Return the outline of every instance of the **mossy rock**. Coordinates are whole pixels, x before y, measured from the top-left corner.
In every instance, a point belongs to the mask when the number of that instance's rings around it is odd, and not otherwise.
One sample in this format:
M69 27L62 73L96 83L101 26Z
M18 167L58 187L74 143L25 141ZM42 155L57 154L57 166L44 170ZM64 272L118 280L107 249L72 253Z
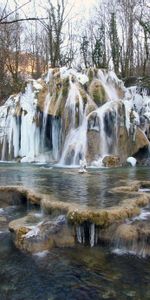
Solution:
M62 96L63 98L67 98L69 90L69 77L68 77L64 79L63 78L62 85Z
M97 79L95 79L91 84L89 88L89 92L93 100L96 104L98 107L102 105L106 102L107 95L103 86L99 80Z
M120 158L118 156L112 155L108 155L104 157L102 161L105 167L116 167L120 166Z
M94 78L94 72L93 68L90 68L88 71L88 76L90 84Z
M38 106L42 112L44 109L44 107L45 99L48 93L48 86L47 88L46 83L41 90L39 92L37 97L38 99Z
M84 105L86 105L88 101L88 97L86 91L84 89L80 88L79 87L80 94L84 103Z

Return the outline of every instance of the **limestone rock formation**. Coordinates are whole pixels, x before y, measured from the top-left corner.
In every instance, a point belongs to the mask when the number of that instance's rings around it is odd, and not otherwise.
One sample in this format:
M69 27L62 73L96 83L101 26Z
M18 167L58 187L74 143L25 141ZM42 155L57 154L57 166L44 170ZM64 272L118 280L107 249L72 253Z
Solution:
M16 247L23 251L33 253L51 249L55 247L67 247L74 246L75 240L74 234L72 230L68 227L64 216L59 216L57 219L53 220L46 219L39 222L39 219L35 216L29 213L26 217L9 222L9 230L12 232L14 241Z
M85 70L80 73L73 69L61 68L49 69L48 73L42 79L34 80L30 79L27 83L25 90L17 95L12 95L0 109L0 160L10 160L14 159L21 162L35 162L39 161L52 162L58 162L62 165L79 165L80 158L86 158L89 165L101 166L102 160L105 156L119 156L121 164L125 162L128 156L132 156L137 155L139 151L149 146L150 132L150 117L149 104L150 100L148 95L140 96L134 88L125 89L123 84L112 71L92 69Z

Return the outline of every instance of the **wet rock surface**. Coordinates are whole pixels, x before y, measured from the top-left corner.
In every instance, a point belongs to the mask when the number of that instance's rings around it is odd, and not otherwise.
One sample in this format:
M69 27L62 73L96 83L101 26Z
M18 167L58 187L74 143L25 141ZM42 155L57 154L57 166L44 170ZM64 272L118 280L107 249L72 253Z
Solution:
M150 202L150 196L149 192L150 185L150 181L133 181L127 185L126 185L113 188L110 192L117 195L126 195L126 198L119 205L101 209L87 208L82 205L78 205L74 203L66 203L59 201L52 196L36 194L34 192L21 187L1 187L2 191L7 193L10 192L10 197L9 202L12 197L13 192L21 197L24 196L24 201L19 203L19 205L26 205L26 200L37 205L42 208L44 213L37 214L31 212L22 218L13 220L9 224L9 230L11 231L15 246L23 251L33 253L39 251L48 250L57 247L73 247L77 241L83 243L85 242L91 244L92 246L103 241L108 242L116 241L121 245L126 245L126 248L132 248L133 244L137 243L138 253L141 251L142 255L149 255L149 250L150 231L148 217L149 219L149 213L145 213L146 222L140 221L141 209L148 206ZM9 221L2 212L0 219L0 223L6 227ZM144 242L144 251L140 250Z
M39 222L39 218L31 214L23 218L15 220L9 223L9 229L12 233L14 242L17 248L23 251L32 253L37 252L49 250L55 247L70 247L74 246L75 241L74 237L73 232L67 225L65 216L60 216L52 220L43 216L42 221Z

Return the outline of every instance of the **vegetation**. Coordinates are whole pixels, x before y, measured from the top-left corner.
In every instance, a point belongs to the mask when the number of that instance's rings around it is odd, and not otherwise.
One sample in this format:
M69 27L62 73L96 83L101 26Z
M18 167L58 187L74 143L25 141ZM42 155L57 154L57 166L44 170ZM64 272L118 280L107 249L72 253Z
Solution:
M65 0L59 0L55 2L51 0L46 0L42 7L44 11L40 17L36 11L39 11L37 5L38 1L26 1L21 5L17 4L19 1L12 0L10 6L8 0L4 1L0 0L2 4L0 11L0 100L7 98L10 93L19 92L29 73L32 77L37 78L50 67L52 68L66 66L70 67L76 65L79 69L91 67L101 68L105 68L109 67L114 68L115 72L121 77L137 76L148 76L150 69L150 53L149 49L150 37L150 25L149 21L150 13L150 7L147 0L115 0L111 2L108 0L97 1L96 7L92 11L89 19L78 27L72 13L73 6L69 7L69 2ZM30 9L33 2L34 2L34 11L32 8L30 17L26 17L22 11L25 7ZM91 79L92 81L92 72L89 73Z

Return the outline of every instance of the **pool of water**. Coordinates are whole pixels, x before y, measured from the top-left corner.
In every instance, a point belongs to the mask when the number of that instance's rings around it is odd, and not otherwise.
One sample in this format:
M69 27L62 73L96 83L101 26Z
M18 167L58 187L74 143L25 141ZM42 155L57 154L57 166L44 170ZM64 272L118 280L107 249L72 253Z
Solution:
M77 169L67 169L57 168L45 166L41 166L21 164L8 164L0 163L0 185L22 185L31 188L37 192L44 194L48 194L53 195L53 199L58 201L73 202L84 205L103 208L115 205L128 196L120 195L115 195L110 192L110 189L117 186L125 184L120 181L125 180L149 180L149 168L127 168L105 169L89 169L87 174L80 175Z
M89 246L77 245L71 248L58 249L54 249L49 252L37 253L33 255L26 254L16 249L12 241L12 237L8 229L8 221L18 218L26 214L27 207L23 206L7 206L0 209L0 299L5 300L87 300L92 299L99 300L103 299L116 300L126 300L130 299L139 300L150 300L150 294L149 284L150 278L150 260L147 258L141 258L137 256L129 254L118 255L112 252L112 248L102 245L91 248ZM89 170L88 174L84 176L79 175L77 170L64 169L51 169L37 166L33 166L10 164L0 164L0 185L23 185L43 193L54 193L57 200L64 201L71 201L97 207L104 205L109 206L114 203L114 198L110 196L109 189L120 184L120 180L149 180L149 169L144 168L116 169ZM33 206L29 209L33 210Z
M150 298L149 282L150 278L150 261L146 259L141 259L131 255L125 255L119 256L111 253L104 247L96 247L92 248L80 246L69 249L55 249L48 253L43 254L39 253L37 255L29 256L16 250L11 241L9 233L0 235L0 299L5 300L82 300L95 299L126 300L130 299L149 300Z

